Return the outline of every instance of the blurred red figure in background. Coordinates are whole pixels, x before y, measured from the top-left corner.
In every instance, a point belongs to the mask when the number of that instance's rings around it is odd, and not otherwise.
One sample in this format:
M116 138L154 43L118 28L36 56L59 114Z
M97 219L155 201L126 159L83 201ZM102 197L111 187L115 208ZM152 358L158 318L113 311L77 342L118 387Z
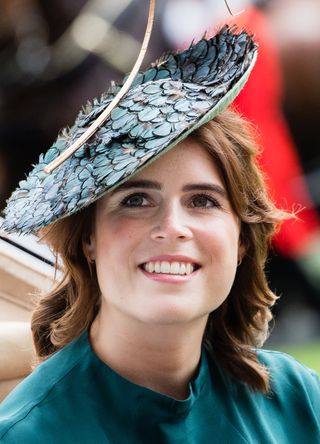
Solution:
M284 221L280 232L274 240L276 247L283 255L295 258L308 254L309 247L319 232L319 219L316 211L313 206L306 183L299 181L299 187L294 186L295 180L303 174L296 151L281 110L282 94L282 78L276 45L272 38L272 34L267 21L263 13L252 5L244 13L232 20L240 27L244 26L254 34L259 44L259 56L254 70L245 90L241 92L236 101L237 108L251 121L258 126L258 133L263 149L261 155L261 164L269 179L269 185L270 191L279 206L290 210L301 208L298 214L299 220Z

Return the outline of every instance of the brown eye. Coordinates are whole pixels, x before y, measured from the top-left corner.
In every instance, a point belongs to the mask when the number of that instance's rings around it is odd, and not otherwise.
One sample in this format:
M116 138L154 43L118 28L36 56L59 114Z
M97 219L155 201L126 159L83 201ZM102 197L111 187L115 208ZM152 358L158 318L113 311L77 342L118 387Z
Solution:
M202 195L198 195L193 197L191 202L191 206L195 208L212 208L219 207L221 206L218 201L211 196Z

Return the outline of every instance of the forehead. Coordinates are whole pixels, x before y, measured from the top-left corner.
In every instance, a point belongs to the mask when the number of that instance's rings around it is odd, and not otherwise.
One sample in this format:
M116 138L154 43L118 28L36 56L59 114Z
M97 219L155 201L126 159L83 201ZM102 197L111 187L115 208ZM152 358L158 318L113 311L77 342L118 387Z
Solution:
M156 178L160 181L171 180L180 181L193 180L214 180L222 183L222 174L213 158L209 153L195 137L189 137L178 144L168 152L134 175L131 180L144 179L151 180Z

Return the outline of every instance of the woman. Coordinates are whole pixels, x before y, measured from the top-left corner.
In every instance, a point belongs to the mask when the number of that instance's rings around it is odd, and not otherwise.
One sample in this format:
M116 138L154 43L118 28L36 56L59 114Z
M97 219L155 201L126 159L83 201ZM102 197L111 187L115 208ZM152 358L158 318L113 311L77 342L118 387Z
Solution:
M214 39L201 41L181 54L172 55L144 73L93 138L51 174L44 173L43 168L62 152L101 111L100 103L79 118L69 134L63 134L16 191L8 205L4 227L8 230L38 231L61 258L64 268L63 279L52 292L41 299L31 322L35 344L41 364L4 402L0 410L0 443L189 443L202 444L210 442L250 443L289 443L320 442L320 390L318 377L286 355L255 349L265 339L275 297L268 287L264 271L268 244L278 222L288 216L276 208L268 197L262 175L255 161L258 151L251 138L248 126L235 112L225 109L240 88L252 67L256 49L249 36L224 28Z

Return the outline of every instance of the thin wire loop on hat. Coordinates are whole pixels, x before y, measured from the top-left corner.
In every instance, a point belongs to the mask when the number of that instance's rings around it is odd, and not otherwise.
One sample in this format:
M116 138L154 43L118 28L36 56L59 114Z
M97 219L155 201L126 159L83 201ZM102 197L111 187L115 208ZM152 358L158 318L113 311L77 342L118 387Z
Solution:
M224 0L224 1L229 13L230 13L230 15L234 17L239 15L243 13L244 11L245 13L245 9L243 9L240 11L236 13L233 13L229 5L227 0Z

